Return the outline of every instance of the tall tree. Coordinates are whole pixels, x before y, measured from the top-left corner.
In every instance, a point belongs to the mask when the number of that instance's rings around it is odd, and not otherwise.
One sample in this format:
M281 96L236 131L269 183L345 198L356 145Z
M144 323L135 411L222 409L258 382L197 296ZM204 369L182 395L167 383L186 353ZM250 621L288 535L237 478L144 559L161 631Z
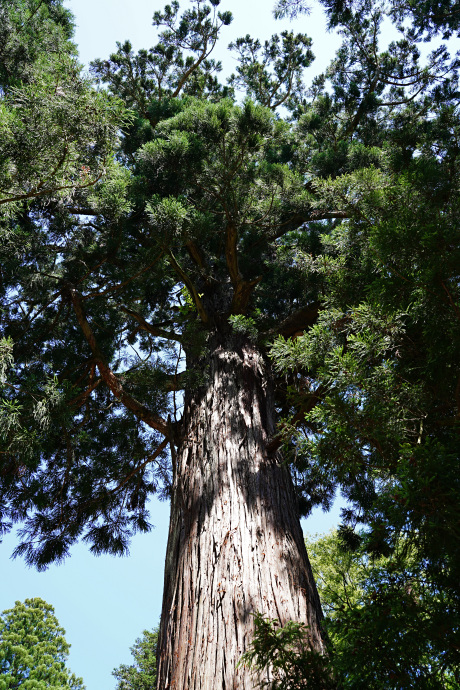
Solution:
M211 75L217 67L207 57L221 27L232 18L209 5L198 3L180 19L176 3L154 17L156 25L166 25L154 50L134 56L128 43L120 46L117 54L94 69L134 109L135 117L125 131L119 166L92 194L79 189L68 204L35 202L27 219L44 244L38 268L36 252L11 265L4 295L9 313L4 330L14 341L15 364L5 398L18 412L15 420L25 436L32 425L35 431L27 456L6 441L5 497L25 521L23 542L16 551L40 567L65 556L71 543L83 534L95 551L124 552L129 532L147 528L146 497L162 481L173 496L158 667L159 687L249 687L249 674L235 667L251 635L253 609L266 608L269 614L309 621L314 645L322 649L321 612L303 541L291 478L271 442L276 423L275 394L269 365L257 334L288 333L312 321L314 290L302 295L302 281L283 273L290 254L277 262L276 246L267 242L295 213L305 194L302 181L282 160L290 144L289 128L260 105L233 106ZM187 371L179 374L177 361L169 365L156 356L169 343L176 360L185 352ZM285 73L296 73L308 61L299 49L285 62ZM273 42L274 67L299 39ZM181 419L167 393L185 387L184 413ZM37 399L47 399L50 410L37 428ZM39 272L41 287L38 302L31 290ZM54 398L42 384L52 371ZM169 445L172 459L172 481L164 458ZM267 277L258 299L253 291L264 282L261 270ZM254 318L245 316L251 299ZM245 258L242 243L252 248Z
M219 84L210 52L231 14L217 12L218 1L197 1L181 16L176 1L153 16L160 37L153 49L135 54L127 41L107 61L97 61L93 71L130 110L117 157L106 178L91 189L78 189L64 202L51 194L31 200L20 222L37 241L20 259L9 257L2 289L3 331L16 345L3 345L10 379L4 390L4 404L10 411L4 434L2 486L5 520L23 521L23 540L16 552L39 567L66 556L73 541L83 536L94 552L125 552L131 533L149 528L146 499L155 490L171 495L171 515L158 660L158 688L252 688L250 672L236 663L251 639L254 610L279 620L307 623L311 649L324 652L320 607L300 528L298 513L319 496L327 501L337 480L323 475L314 483L295 466L294 480L280 452L283 441L275 427L280 416L294 415L292 425L283 427L300 447L294 429L311 409L327 410L327 389L320 369L284 366L300 334L311 329L338 286L324 277L334 260L354 266L340 244L342 228L361 227L356 204L364 197L347 180L367 180L364 188L379 193L374 178L384 167L378 148L396 139L400 119L425 123L431 116L430 103L448 105L456 88L446 49L440 47L423 66L417 49L404 37L381 54L376 43L383 12L357 12L344 24L345 44L326 75L317 79L307 95L300 76L312 58L309 37L285 32L262 46L248 37L234 43L241 60L229 88ZM357 265L352 289L367 289L368 264ZM256 103L233 104L231 86L245 87ZM267 356L276 335L286 338L277 350L279 375ZM295 120L286 122L274 110L284 103ZM400 156L414 158L414 149L405 148ZM333 94L326 93L327 76L333 83ZM176 392L184 390L183 407Z
M60 626L55 616L53 607L40 598L26 599L24 603L16 602L14 608L3 611L0 617L0 690L14 690L19 687L25 690L44 690L48 688L59 688L59 690L84 690L83 680L74 676L66 666L70 646L65 639L65 632Z

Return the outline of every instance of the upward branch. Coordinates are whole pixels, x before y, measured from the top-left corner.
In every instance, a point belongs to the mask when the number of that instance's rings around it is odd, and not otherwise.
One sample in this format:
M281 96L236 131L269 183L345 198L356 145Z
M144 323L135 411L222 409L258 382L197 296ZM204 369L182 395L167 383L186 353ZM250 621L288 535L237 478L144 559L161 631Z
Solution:
M168 252L171 264L178 276L182 279L190 294L193 300L198 313L203 323L208 324L210 320L202 302L199 294L193 282L177 261L171 251Z
M237 248L238 236L238 232L236 226L232 220L227 224L226 239L226 246L225 248L227 268L233 285L234 291L231 308L231 313L234 314L244 313L253 289L260 282L261 277L251 281L245 281L239 269Z
M102 378L113 394L118 400L140 420L167 437L168 435L168 427L167 422L157 415L153 413L145 406L125 391L118 378L109 366L98 345L94 334L83 309L81 295L74 289L70 289L70 296L78 322L85 337L91 349L94 358Z

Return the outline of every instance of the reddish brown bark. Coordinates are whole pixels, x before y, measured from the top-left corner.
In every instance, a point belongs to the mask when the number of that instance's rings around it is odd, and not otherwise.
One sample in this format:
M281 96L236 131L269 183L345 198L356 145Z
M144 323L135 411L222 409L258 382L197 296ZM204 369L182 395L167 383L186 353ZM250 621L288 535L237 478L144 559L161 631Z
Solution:
M211 355L206 384L201 390L186 394L184 418L185 434L177 453L165 576L165 583L158 663L158 688L162 690L248 690L255 686L248 670L236 666L252 637L254 610L284 622L288 620L302 621L310 626L313 647L322 652L321 609L305 549L290 474L277 455L268 455L267 446L275 428L275 410L267 365L258 350L249 343L234 338L233 342L217 345Z

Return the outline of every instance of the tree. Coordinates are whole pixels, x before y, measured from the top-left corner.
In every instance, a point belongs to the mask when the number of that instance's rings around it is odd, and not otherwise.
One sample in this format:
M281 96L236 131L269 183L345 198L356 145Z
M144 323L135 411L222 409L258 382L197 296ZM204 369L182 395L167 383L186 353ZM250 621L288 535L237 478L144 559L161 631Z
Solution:
M199 3L179 20L176 4L154 18L167 26L156 49L135 59L126 43L108 62L96 65L96 72L137 111L126 129L118 168L91 194L79 189L68 206L36 202L29 220L43 247L39 281L43 281L38 315L30 281L36 274L37 252L10 263L6 333L13 338L15 361L5 398L17 406L17 427L36 430L26 456L7 441L4 493L25 520L24 540L16 552L40 567L67 554L69 545L85 531L94 551L124 552L130 531L147 528L145 498L163 478L173 498L159 658L159 684L205 688L217 685L248 687L250 676L235 666L251 633L251 610L265 606L269 612L309 621L313 645L322 650L321 613L302 537L291 479L276 450L268 447L275 430L275 400L269 364L252 331L286 332L310 322L314 315L298 279L285 279L274 250L264 239L275 232L305 195L301 179L282 162L283 149L289 146L289 128L260 105L234 106L208 77L214 66L205 59L216 30L230 21L229 14L217 14L213 7ZM245 315L263 263L275 279L260 292L258 323ZM187 373L178 374L178 364L167 365L154 354L165 349L165 342L178 343L187 356ZM168 405L167 393L186 386L184 419L175 418L174 401ZM240 267L238 241L256 245L246 268ZM38 428L36 399L46 399L52 410ZM164 453L170 445L174 475L170 484ZM297 314L290 315L285 300L303 298ZM54 374L54 398L42 383L50 371ZM14 316L28 302L26 321ZM42 327L42 356L34 348ZM40 330L23 328L31 318ZM223 634L229 639L226 650L218 641ZM191 58L181 56L184 46L191 50ZM125 344L117 363L120 336ZM146 353L128 364L134 352ZM190 642L198 624L200 637ZM267 564L263 579L258 567ZM283 299L277 307L275 292Z
M458 666L449 649L449 643L438 634L441 619L447 635L453 617L445 614L455 603L448 592L444 592L435 586L425 563L421 563L417 552L407 539L402 539L391 555L376 557L368 554L365 548L365 540L352 552L341 539L339 531L308 541L310 556L326 617L326 625L333 649L333 661L334 673L342 688L455 688L458 684Z
M386 227L404 231L392 193L410 216L407 189L413 170L429 171L420 192L453 194L456 157L433 154L455 126L456 65L441 46L423 64L417 48L405 35L382 52L377 44L383 10L367 5L343 21L344 43L331 67L305 94L299 74L311 59L309 38L285 33L262 46L248 38L235 42L241 61L232 82L255 98L236 106L230 88L220 85L209 51L232 17L212 3L197 2L181 16L176 2L153 15L160 39L153 49L135 54L126 42L106 61L96 61L92 71L131 110L109 175L91 189L78 189L69 201L34 199L19 222L35 240L32 249L19 258L9 257L3 287L4 332L16 345L4 344L10 384L4 389L4 404L12 410L4 435L2 486L5 520L23 521L22 541L15 552L40 568L65 557L76 538L86 539L94 552L125 553L132 532L149 529L146 500L155 490L171 496L171 515L158 660L158 688L252 688L251 672L236 663L251 641L254 613L307 625L308 644L317 657L325 652L321 610L300 528L299 515L314 503L330 501L338 482L366 513L372 549L382 548L390 515L382 510L394 485L394 457L383 456L382 471L372 476L374 434L351 439L344 412L358 414L367 400L354 400L347 376L338 376L336 340L352 322L347 306L370 292L376 272L371 245L377 235L384 248ZM404 436L427 452L414 419L387 442L395 447ZM383 435L390 428L394 404L380 405ZM442 559L453 557L446 540L432 566L443 574ZM415 208L422 219L430 218L429 199ZM449 202L442 210L449 230L455 214ZM443 528L422 533L431 539L452 534ZM292 116L285 121L274 108L286 103ZM386 262L380 284L391 293ZM398 368L384 365L377 372L392 377ZM372 303L371 326L381 314ZM373 371L365 357L361 377ZM452 297L454 278L450 273L446 289ZM400 234L397 251L410 243ZM397 400L407 405L396 380ZM184 390L182 411L177 391Z
M24 603L16 602L13 608L2 612L0 619L0 690L22 688L26 690L44 690L48 688L55 688L73 690L84 690L83 680L70 673L66 667L66 663L70 646L65 639L65 631L60 627L52 606L39 598L26 599Z
M158 628L151 631L144 630L142 637L137 639L134 645L130 650L134 660L134 664L128 666L123 664L113 671L112 675L117 679L117 690L150 690L156 687L157 669L156 657L157 653L158 635Z

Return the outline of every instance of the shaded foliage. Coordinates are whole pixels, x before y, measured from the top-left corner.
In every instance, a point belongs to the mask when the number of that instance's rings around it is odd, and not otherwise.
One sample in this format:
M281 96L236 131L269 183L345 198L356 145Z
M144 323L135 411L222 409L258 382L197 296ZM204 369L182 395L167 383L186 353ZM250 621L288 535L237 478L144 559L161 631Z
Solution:
M329 657L320 659L309 647L305 626L292 622L281 628L277 621L270 621L257 614L254 640L241 661L252 667L261 687L291 688L388 689L398 690L402 688L455 689L459 682L456 652L459 620L455 602L431 577L409 540L403 538L390 556L375 556L366 551L366 533L361 533L353 551L345 540L343 530L308 538L306 542L325 616L324 623L329 639ZM450 618L446 618L446 610L451 610Z

